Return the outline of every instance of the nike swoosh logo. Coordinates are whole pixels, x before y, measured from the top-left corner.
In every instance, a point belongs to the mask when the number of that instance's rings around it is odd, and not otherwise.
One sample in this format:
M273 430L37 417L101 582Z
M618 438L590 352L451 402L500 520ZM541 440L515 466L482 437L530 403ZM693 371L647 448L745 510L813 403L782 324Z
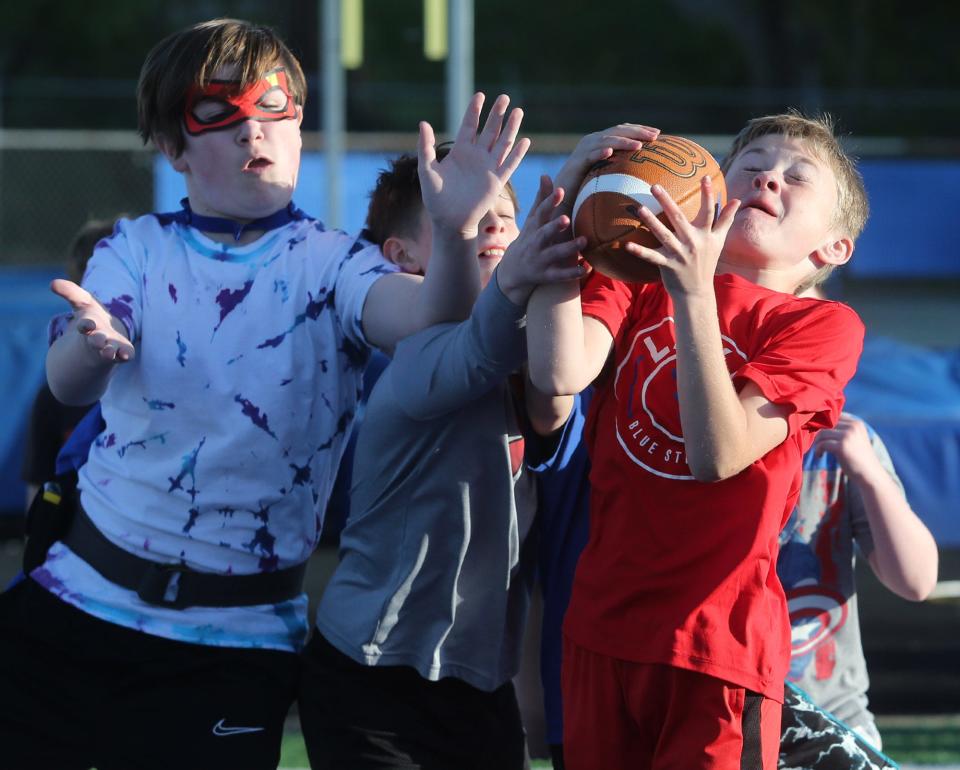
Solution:
M265 727L224 726L224 719L222 719L212 728L212 733L217 736L226 736L264 731Z

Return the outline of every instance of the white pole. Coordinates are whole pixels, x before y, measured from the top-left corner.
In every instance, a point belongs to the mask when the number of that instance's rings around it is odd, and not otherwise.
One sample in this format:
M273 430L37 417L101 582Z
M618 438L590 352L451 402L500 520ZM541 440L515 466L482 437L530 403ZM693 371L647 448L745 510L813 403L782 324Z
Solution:
M334 228L340 227L342 223L341 208L341 191L342 161L345 145L345 104L346 100L345 77L340 51L340 0L322 0L322 22L321 33L318 37L322 42L322 76L323 86L322 127L325 145L327 209L324 218L327 225Z
M467 104L474 91L474 0L449 0L449 49L446 68L446 130L449 138L454 138Z

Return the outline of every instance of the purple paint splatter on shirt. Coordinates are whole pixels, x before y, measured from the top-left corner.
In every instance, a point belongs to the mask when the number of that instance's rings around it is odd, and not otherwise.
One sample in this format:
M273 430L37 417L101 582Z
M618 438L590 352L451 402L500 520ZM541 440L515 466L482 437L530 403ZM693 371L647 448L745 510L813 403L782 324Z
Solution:
M309 460L305 466L299 466L291 462L289 466L294 472L292 483L293 486L301 485L306 486L310 484L312 473L311 464Z
M175 403L171 402L165 402L158 399L148 399L142 396L142 400L147 404L149 409L155 411L163 411L169 409L175 409L176 407Z
M278 559L274 552L276 538L269 531L266 524L256 530L250 542L242 544L244 547L252 553L259 551L261 555L259 565L261 570L266 571L276 570Z
M241 404L243 414L250 419L253 424L267 433L271 436L276 439L276 436L269 427L268 418L267 414L262 414L259 408L251 402L238 394L234 398L235 402Z
M137 447L145 450L148 442L157 441L162 444L164 444L169 431L166 432L152 436L142 440L129 442L120 447L117 451L118 456L122 457L126 454L127 450L133 447Z
M261 349L268 347L279 347L287 335L294 331L296 327L304 323L308 320L316 320L326 308L334 309L335 291L322 288L315 300L312 293L308 292L309 299L304 312L297 315L292 325L284 332L259 344L256 348Z
M170 296L175 304L176 304L178 300L177 293L177 289L171 282L168 286L168 291Z
M183 343L179 329L177 333L176 341L178 352L176 359L181 366L181 367L185 367L185 354L187 350L187 346Z
M182 530L185 534L189 533L191 531L195 524L200 512L198 508L195 507L188 510L189 517L187 522L184 526Z
M214 329L214 333L218 330L227 316L240 304L246 299L253 285L253 281L249 280L244 283L242 288L237 290L223 289L217 295L215 300L220 307L220 320Z
M129 295L123 295L113 299L104 306L112 316L123 322L129 332L133 327L133 311L132 306L133 298Z

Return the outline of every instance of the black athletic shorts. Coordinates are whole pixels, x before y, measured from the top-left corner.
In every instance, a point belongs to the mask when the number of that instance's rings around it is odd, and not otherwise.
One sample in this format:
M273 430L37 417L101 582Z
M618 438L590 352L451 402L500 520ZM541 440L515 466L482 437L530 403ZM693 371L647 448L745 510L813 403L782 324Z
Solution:
M425 680L414 668L398 666L364 666L336 650L316 631L306 650L299 699L299 715L312 770L359 770L393 768L415 770L520 770L525 767L525 737L513 684L509 682L492 692L482 691L457 679Z
M815 705L803 691L788 682L785 687L785 698L782 712L780 752L778 766L781 770L866 770L895 770L898 766L893 760L871 745L858 734L831 714Z
M166 640L96 619L55 597L29 578L0 595L0 766L6 770L88 770L146 770L275 769L279 761L284 720L296 693L300 658L295 654L278 651L222 648Z

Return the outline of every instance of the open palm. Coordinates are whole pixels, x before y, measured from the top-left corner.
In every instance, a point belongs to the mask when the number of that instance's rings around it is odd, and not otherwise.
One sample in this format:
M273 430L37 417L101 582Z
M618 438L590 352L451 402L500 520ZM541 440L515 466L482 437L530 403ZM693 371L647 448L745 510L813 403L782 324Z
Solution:
M135 354L134 347L124 333L119 330L122 326L90 293L74 282L62 279L55 279L51 284L51 290L70 304L72 308L77 332L83 336L87 345L104 361L121 363L131 360Z
M516 140L523 116L522 110L514 108L504 123L509 100L506 95L499 96L494 102L482 131L477 133L484 95L478 92L471 98L450 153L441 161L437 161L434 132L429 123L421 122L418 147L419 163L418 168L424 204L434 222L472 237L476 235L480 219L492 208L503 187L526 154L530 144L529 139Z

